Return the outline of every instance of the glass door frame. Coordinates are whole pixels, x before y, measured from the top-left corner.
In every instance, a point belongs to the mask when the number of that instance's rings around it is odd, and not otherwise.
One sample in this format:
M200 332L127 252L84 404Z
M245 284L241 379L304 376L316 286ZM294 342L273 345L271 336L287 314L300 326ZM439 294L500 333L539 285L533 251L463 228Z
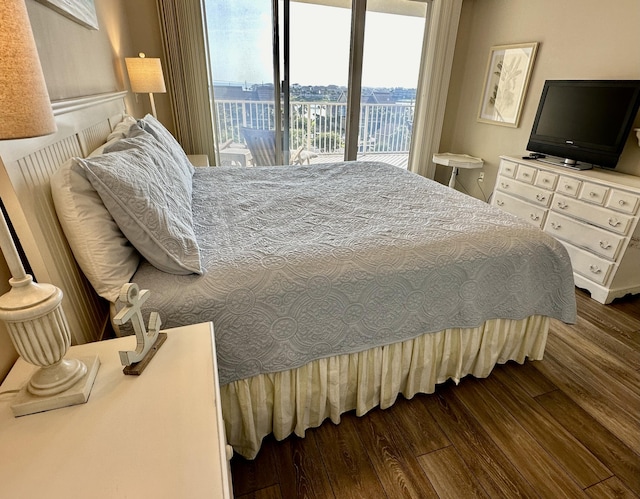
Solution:
M344 160L348 161L357 159L359 140L360 109L362 88L362 75L364 44L365 24L367 5L367 0L352 0L349 66L347 100L347 115Z

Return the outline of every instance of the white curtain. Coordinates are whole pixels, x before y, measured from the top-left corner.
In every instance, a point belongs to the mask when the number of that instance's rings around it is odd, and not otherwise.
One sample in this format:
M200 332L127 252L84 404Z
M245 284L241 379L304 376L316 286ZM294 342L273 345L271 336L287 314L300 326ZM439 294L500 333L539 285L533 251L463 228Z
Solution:
M432 179L435 175L435 165L432 160L433 154L440 152L439 149L451 71L461 9L463 0L429 0L429 8L427 30L425 34L421 72L418 90L414 127L408 169L413 172Z
M215 157L215 145L212 111L209 90L207 46L205 39L203 8L200 0L157 0L157 7L165 57L167 62L166 81L171 97L176 137L188 154L207 154L212 165Z

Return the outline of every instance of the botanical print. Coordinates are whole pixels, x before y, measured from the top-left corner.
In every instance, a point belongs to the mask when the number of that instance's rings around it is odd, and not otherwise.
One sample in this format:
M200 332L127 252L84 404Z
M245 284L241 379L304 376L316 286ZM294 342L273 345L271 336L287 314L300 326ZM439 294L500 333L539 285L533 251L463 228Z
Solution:
M498 81L495 85L487 110L492 114L491 119L498 121L514 121L517 111L517 105L522 94L524 79L524 72L522 68L526 67L527 57L523 50L521 49L515 51L505 51L501 56L496 64L495 76L497 77Z
M509 125L517 125L522 104L535 51L535 43L521 46L503 47L494 47L491 53L479 119L483 121Z
M99 29L94 2L94 0L37 0L42 4L47 6L68 18L90 29Z

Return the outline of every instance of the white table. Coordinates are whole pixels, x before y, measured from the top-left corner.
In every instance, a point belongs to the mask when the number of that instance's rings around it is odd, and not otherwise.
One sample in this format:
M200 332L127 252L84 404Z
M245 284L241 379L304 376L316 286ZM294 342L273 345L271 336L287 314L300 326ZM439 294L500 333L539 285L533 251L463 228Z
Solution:
M479 158L474 157L464 154L440 153L433 155L433 163L452 167L452 172L449 183L449 188L454 188L457 174L459 168L470 169L481 168L483 165L483 160Z
M163 331L169 336L141 376L127 376L122 373L118 350L135 350L135 336L71 347L66 357L98 354L101 364L88 403L15 418L10 408L11 395L0 395L0 496L10 498L70 498L74 497L99 498L232 498L229 461L231 454L226 446L220 405L216 358L212 323L205 323ZM35 368L19 358L0 388L0 392L20 388Z

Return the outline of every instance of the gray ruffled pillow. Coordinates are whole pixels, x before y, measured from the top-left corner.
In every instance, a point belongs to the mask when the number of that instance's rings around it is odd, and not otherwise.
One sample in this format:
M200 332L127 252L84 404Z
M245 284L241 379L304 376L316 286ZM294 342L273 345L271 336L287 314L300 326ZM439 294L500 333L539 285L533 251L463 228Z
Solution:
M88 179L96 190L117 224L130 242L152 265L165 272L183 275L202 272L199 249L194 231L191 207L192 178L190 173L176 164L174 157L151 136L141 135L136 137L119 140L116 147L109 147L107 154L85 159L78 159Z
M189 160L181 145L177 141L161 122L156 119L153 115L147 114L144 118L138 121L138 126L150 134L168 150L171 155L180 166L188 171L193 176L195 169Z

